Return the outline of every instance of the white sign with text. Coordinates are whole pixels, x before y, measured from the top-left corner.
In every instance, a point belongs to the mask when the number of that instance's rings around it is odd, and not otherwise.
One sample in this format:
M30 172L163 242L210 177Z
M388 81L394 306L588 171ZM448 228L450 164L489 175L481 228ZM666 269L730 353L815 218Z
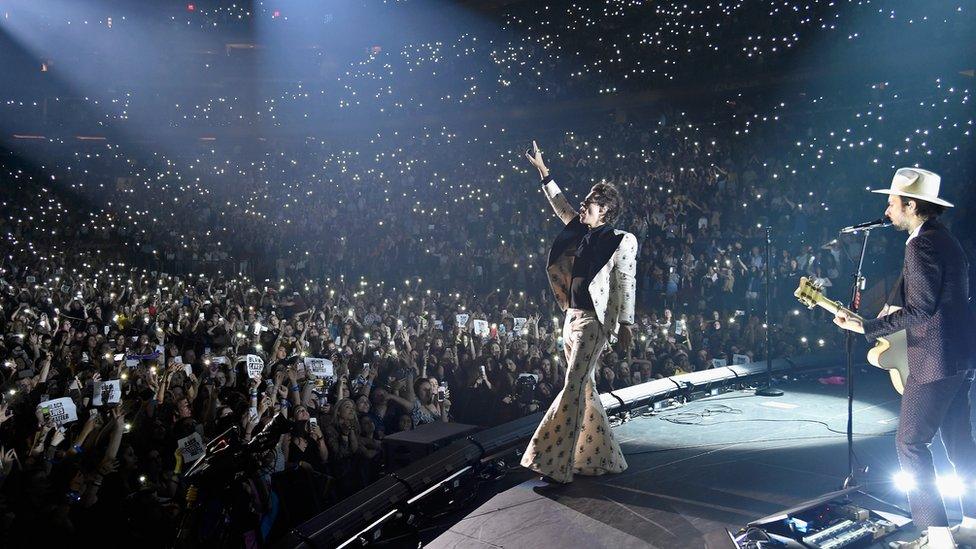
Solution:
M92 404L95 406L102 406L108 404L116 404L120 402L121 392L121 385L120 380L109 380L105 381L100 381L94 384Z
M178 440L178 447L183 456L184 462L189 463L195 461L204 455L205 450L202 438L198 431Z
M475 319L473 322L473 330L474 334L483 337L489 336L490 331L488 322L485 320Z
M76 405L70 397L64 397L62 398L45 401L40 403L38 407L44 414L49 416L55 425L61 425L78 420Z
M329 378L334 377L334 366L331 360L323 358L316 358L308 357L304 359L306 368L311 375L317 378Z
M527 322L527 319L522 317L514 317L514 323L513 327L516 334L522 334L525 326Z
M264 368L264 362L259 356L251 354L246 355L246 369L248 377L252 379L260 379Z

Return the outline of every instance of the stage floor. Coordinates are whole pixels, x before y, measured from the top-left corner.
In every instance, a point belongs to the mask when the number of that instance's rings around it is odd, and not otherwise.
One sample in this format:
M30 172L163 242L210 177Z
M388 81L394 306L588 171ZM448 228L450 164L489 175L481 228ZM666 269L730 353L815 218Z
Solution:
M840 488L847 473L846 426L846 386L824 385L814 380L783 384L784 397L758 397L749 392L733 392L699 400L677 409L635 418L615 428L630 468L622 474L599 477L578 477L569 485L550 487L522 469L498 484L497 493L474 510L459 511L448 528L426 530L425 548L462 548L685 547L732 548L726 528L734 532L754 520ZM881 371L870 369L857 379L854 421L855 450L860 462L871 467L861 484L868 493L906 508L905 496L891 485L891 476L897 469L894 440L900 398ZM945 465L944 449L939 441L932 445L938 464ZM959 515L958 510L950 509L950 517Z

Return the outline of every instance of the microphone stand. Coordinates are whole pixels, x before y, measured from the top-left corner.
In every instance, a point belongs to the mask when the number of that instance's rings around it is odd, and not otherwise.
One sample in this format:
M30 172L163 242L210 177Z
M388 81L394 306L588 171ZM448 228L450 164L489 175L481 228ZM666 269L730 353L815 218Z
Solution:
M848 474L843 483L843 489L856 485L856 474L855 465L856 457L854 452L853 431L854 374L853 354L854 350L854 332L846 330L846 370L848 394L847 410L848 414L847 421ZM863 276L862 271L866 250L867 241L872 228L867 228L862 230L864 236L861 245L860 255L852 282L851 297L848 309L855 314L859 311L860 293L863 289L865 280Z
M781 396L785 393L780 389L771 387L772 379L772 367L770 334L772 329L769 316L771 285L772 278L771 271L771 227L767 225L766 230L765 257L765 275L766 279L765 284L765 337L766 377L765 387L758 388L754 393L758 396Z

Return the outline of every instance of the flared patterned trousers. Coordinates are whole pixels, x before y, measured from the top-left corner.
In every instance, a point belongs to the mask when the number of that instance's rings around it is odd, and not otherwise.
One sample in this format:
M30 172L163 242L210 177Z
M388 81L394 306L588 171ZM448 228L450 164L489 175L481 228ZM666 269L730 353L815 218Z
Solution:
M595 312L569 308L567 312L563 330L564 352L568 366L564 388L556 397L534 434L522 458L520 465L564 483L571 482L574 474L593 475L623 472L627 466L619 445L614 439L607 416L595 387L595 369L606 343L606 338Z

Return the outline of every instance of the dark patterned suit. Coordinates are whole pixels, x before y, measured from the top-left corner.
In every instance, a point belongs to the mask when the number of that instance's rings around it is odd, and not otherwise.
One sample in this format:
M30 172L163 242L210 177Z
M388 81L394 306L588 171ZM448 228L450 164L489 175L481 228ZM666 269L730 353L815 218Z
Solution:
M966 516L976 517L976 502L972 488L976 478L976 444L973 440L970 418L969 390L972 378L971 366L974 324L969 304L968 263L960 244L938 220L928 220L921 226L918 235L910 239L906 247L902 289L904 308L884 317L864 320L865 336L870 340L906 329L907 351L910 372L903 396L896 442L901 469L914 477L916 486L909 494L913 519L920 528L948 526L945 508L935 482L936 477L929 445L939 430L957 474L967 486L963 498L963 511Z

